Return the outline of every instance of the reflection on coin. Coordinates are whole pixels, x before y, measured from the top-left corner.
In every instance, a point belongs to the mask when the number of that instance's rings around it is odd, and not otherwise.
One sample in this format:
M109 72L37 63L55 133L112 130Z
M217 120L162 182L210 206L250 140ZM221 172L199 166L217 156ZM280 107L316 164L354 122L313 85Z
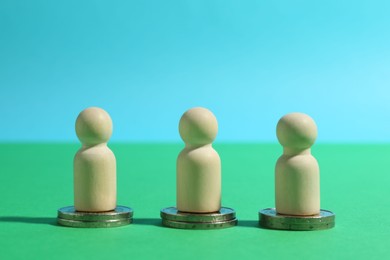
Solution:
M164 219L162 221L162 225L173 228L186 229L218 229L232 227L236 225L237 225L237 219L227 220L228 221L210 222L191 222L175 221Z
M58 224L66 226L75 227L113 227L125 225L132 223L133 210L130 208L122 206L117 206L116 210L105 212L81 212L75 211L75 207L71 206L69 207L65 207L58 210Z
M161 210L160 214L162 219L174 221L195 222L217 222L231 220L235 218L235 212L234 210L230 208L222 207L219 212L207 213L192 213L182 212L178 211L175 207L169 207Z
M335 214L330 211L325 210L321 210L320 214L311 216L298 216L277 214L274 208L269 208L259 211L259 223L262 227L271 229L292 230L300 230L304 231L317 230L329 229L335 226Z

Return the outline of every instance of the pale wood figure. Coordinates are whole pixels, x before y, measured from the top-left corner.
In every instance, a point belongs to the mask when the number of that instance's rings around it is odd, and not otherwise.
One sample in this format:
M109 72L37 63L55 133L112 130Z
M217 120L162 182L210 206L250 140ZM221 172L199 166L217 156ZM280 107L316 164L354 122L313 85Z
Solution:
M312 118L305 114L301 113L291 113L282 117L277 124L277 137L280 143L284 148L283 155L277 160L275 171L275 196L276 210L278 214L295 215L305 216L312 215L320 214L320 184L319 167L317 161L311 154L311 147L314 143L317 136L317 127Z
M177 159L177 209L182 212L199 213L207 213L220 211L221 205L221 163L219 155L212 147L212 143L216 136L218 131L218 124L216 118L213 113L206 109L201 107L197 107L191 109L184 113L180 120L179 126L179 130L181 137L185 143L185 148L182 150Z
M91 212L102 212L114 210L116 207L116 160L112 151L107 147L107 143L112 133L112 121L108 113L102 109L97 107L91 107L82 111L79 115L76 121L76 134L83 145L74 157L74 204L76 211Z

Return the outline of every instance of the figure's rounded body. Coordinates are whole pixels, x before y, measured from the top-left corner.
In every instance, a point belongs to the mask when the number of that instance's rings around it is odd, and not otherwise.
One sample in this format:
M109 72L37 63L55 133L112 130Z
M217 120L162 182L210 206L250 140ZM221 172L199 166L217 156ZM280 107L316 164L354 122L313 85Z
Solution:
M315 215L320 213L320 190L319 167L316 159L312 156L310 147L313 145L317 136L317 127L313 119L308 115L301 113L291 113L282 117L277 124L277 137L280 143L284 148L283 155L278 159L275 169L275 196L276 212L280 214L295 215Z
M76 121L76 134L83 145L74 158L74 202L76 211L93 212L101 212L114 210L116 207L116 160L112 151L107 147L107 143L112 133L112 122L108 113L102 109L97 107L91 107L82 111L79 115Z
M184 148L177 158L177 209L182 212L205 213L219 211L221 206L221 162L218 154L210 145L194 148Z
M207 213L220 211L221 206L221 161L219 155L212 147L212 143L216 136L218 131L218 124L216 118L211 111L205 108L198 107L187 110L180 119L179 128L180 135L186 145L177 158L177 209L182 212L199 213Z
M115 209L116 205L116 160L113 152L104 144L91 147L84 147L78 151L74 159L74 203L76 211L95 212L111 211Z
M320 213L320 188L319 167L316 159L309 153L307 154L297 155L293 156L283 155L278 159L275 170L275 200L277 213L291 215L314 215Z

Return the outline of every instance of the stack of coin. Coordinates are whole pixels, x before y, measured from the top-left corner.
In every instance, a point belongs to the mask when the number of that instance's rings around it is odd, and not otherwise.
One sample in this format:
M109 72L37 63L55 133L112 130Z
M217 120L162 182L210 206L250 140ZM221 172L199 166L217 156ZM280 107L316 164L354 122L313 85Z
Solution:
M96 228L103 227L101 228L116 227L131 224L132 222L133 212L131 208L126 207L122 206L117 206L116 210L105 212L83 212L75 211L75 209L72 205L68 207L65 207L58 210L58 216L57 220L58 224L65 226L73 227L88 228Z
M236 225L237 223L236 215L234 210L230 208L222 207L219 212L207 213L194 213L180 212L174 207L170 207L168 208L162 209L160 214L162 219L162 224L167 227L185 229L217 229L231 227Z
M276 210L273 208L269 208L259 211L259 225L262 227L271 229L292 230L297 230L306 231L327 229L331 228L335 226L335 214L329 211L325 210L321 210L320 213L321 214L309 216L298 216L277 214Z

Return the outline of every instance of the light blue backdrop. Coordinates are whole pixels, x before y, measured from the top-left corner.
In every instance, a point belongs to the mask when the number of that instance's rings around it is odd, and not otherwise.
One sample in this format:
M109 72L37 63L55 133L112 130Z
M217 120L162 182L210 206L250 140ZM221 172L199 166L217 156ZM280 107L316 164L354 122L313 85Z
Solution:
M74 121L80 111L89 106L101 106L110 113L114 121L114 134L111 141L180 141L176 126L181 115L189 107L202 106L210 108L218 117L220 129L217 141L275 141L275 126L278 119L287 112L298 111L309 113L319 125L319 142L389 142L390 136L390 1L257 1L198 0L152 1L34 1L0 0L0 141L76 141Z

